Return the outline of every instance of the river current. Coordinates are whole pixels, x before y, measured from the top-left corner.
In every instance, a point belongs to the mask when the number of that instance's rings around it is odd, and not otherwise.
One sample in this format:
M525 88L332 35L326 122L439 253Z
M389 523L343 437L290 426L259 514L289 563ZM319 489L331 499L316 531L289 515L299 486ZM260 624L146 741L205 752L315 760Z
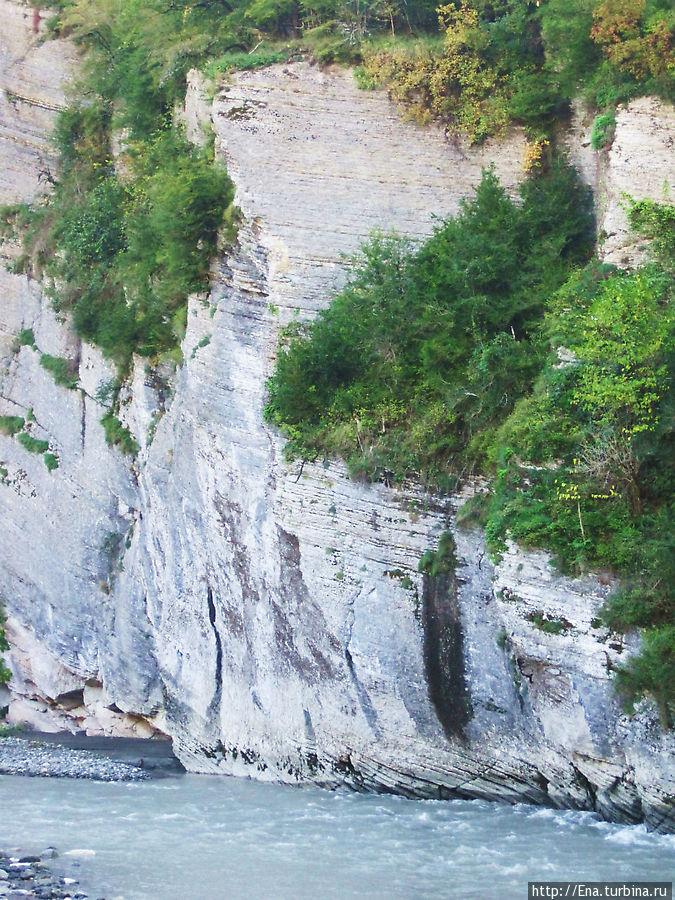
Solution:
M480 801L414 801L401 798L269 785L229 777L187 776L132 783L106 783L65 779L0 777L0 848L20 847L24 853L39 852L51 845L60 849L56 867L74 873L89 896L117 900L312 900L328 898L491 898L521 900L527 896L527 880L672 880L675 875L675 836L652 835L642 826L619 826L603 822L592 814L522 806L511 807Z

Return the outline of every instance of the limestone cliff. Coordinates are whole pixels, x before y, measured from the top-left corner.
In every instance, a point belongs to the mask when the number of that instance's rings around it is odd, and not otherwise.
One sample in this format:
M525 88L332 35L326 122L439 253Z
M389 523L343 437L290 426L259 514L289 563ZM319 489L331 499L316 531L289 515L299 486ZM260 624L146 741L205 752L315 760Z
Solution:
M48 442L59 467L50 473L41 454L29 452L12 437L0 436L0 513L3 529L0 595L10 615L7 634L13 646L12 717L49 731L75 724L96 731L108 728L144 734L152 734L155 728L126 715L105 696L99 680L101 654L105 654L112 628L109 586L117 564L108 551L133 527L137 494L136 479L125 460L107 447L100 422L103 409L95 398L98 387L115 374L94 348L81 345L63 321L58 320L36 282L12 272L12 258L6 258L0 268L0 415L20 416L30 437ZM26 202L48 188L53 159L50 137L57 111L65 104L64 94L76 56L68 42L45 41L44 24L29 5L2 0L0 14L0 203ZM42 353L70 359L78 369L80 389L59 388L40 362ZM156 672L154 658L146 646L135 662L143 671ZM31 329L35 345L18 346L17 333ZM18 248L4 247L9 256Z
M216 262L210 295L190 299L183 365L171 379L136 365L123 412L142 449L133 466L105 445L96 390L111 375L96 351L78 344L28 279L4 272L1 312L4 367L0 415L21 415L33 435L49 441L60 467L53 471L10 436L0 436L4 535L0 593L9 615L14 677L10 716L41 723L129 733L166 732L189 769L394 791L417 796L475 796L595 809L608 817L673 829L674 741L662 735L648 709L631 721L621 715L607 669L631 649L612 643L592 622L608 586L593 579L571 581L555 576L544 555L511 551L496 571L484 551L481 532L455 529L457 498L350 482L341 465L285 464L282 439L263 423L264 387L284 323L319 310L347 274L345 258L373 228L395 228L414 237L430 233L434 215L453 213L492 160L503 183L512 188L521 176L522 137L475 151L447 141L442 132L402 122L383 94L358 92L349 73L296 64L238 75L210 101L195 75L189 87L185 116L195 140L210 121L233 180L243 217L236 247ZM417 561L447 527L455 531L459 564L454 574L432 579L417 572ZM81 389L58 387L39 363L40 351L78 360ZM565 632L553 635L536 628L536 614L565 620ZM610 155L597 175L599 188L611 192L614 158ZM33 328L36 348L11 343L21 328ZM616 141L639 113L628 110L619 122ZM636 148L620 159L623 168L641 164ZM673 123L655 106L648 114L671 129Z

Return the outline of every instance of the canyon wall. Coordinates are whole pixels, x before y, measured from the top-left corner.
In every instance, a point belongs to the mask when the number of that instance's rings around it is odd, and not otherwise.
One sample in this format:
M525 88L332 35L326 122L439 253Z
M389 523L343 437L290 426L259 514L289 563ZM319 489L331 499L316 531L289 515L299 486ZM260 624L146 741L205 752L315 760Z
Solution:
M37 282L13 271L22 248L5 243L0 261L0 415L24 419L24 433L37 441L46 441L59 466L50 472L42 453L30 452L15 437L0 434L0 518L2 522L2 564L0 568L0 596L9 616L7 631L12 646L13 694L9 717L47 731L76 726L99 732L112 728L122 733L153 734L156 728L133 714L130 718L104 693L100 680L100 663L116 630L109 593L117 561L110 556L118 537L131 529L136 515L137 479L127 460L107 446L100 422L104 409L96 399L97 390L116 374L96 349L80 343L64 321L56 316ZM12 204L36 200L48 189L55 156L50 140L58 110L64 106L77 55L68 42L47 40L44 23L28 5L2 0L0 14L0 204ZM43 354L71 360L80 378L76 391L59 386L40 362ZM145 639L134 663L143 672L156 672L156 663ZM32 333L23 346L17 337L21 332ZM130 617L142 616L142 611L130 610Z
M607 817L673 830L673 738L662 734L649 707L631 720L621 714L608 669L633 649L594 626L596 612L611 585L590 578L573 581L555 575L545 555L510 550L496 570L488 559L480 531L455 528L456 507L480 484L450 498L351 481L340 463L285 463L282 438L262 421L266 385L283 325L321 309L348 274L348 256L373 229L392 229L417 239L433 230L434 217L455 212L490 161L509 190L521 179L522 135L475 150L447 139L442 131L404 122L382 93L359 92L349 72L296 64L239 74L210 99L196 74L190 80L185 112L187 131L198 141L209 126L236 187L242 218L236 245L217 259L209 295L191 297L181 368L152 372L138 359L122 410L141 448L133 463L105 444L99 390L113 374L97 351L76 341L32 280L1 271L0 329L3 366L0 414L24 417L27 433L47 441L60 466L52 471L14 437L0 434L0 506L4 528L0 594L8 615L13 677L9 715L46 728L84 728L93 733L168 734L188 769L441 797L459 795L595 809ZM616 167L641 166L644 152L636 147L597 163L583 147L588 135L580 122L570 144L597 190L613 197ZM458 565L454 573L434 578L417 573L417 562L447 528L456 534ZM40 363L41 352L77 360L79 389L58 387ZM2 35L2 60L39 53L29 15L20 38ZM621 114L615 144L640 115L672 129L671 111L654 106ZM546 634L533 621L537 614L566 621L562 634ZM36 188L41 161L37 155L24 157L26 185ZM8 134L12 104L0 106L0 135ZM15 340L28 327L34 331L35 347ZM3 202L15 199L11 186L1 185ZM0 145L0 154L13 152L15 138ZM0 0L0 11L25 8Z

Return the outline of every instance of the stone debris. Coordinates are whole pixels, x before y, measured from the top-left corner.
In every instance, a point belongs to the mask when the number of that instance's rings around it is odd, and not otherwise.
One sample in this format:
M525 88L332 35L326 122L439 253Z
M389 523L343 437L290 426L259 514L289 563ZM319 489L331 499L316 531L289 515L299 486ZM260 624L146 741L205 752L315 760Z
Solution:
M16 737L0 738L0 774L15 775L80 778L104 781L125 781L146 779L150 777L149 773L133 765L105 758L88 751L72 749L54 744L48 745L36 740L28 740Z
M51 871L45 859L56 859L58 855L55 849L50 847L38 856L33 855L17 856L17 851L13 852L0 851L0 899L5 900L67 900L88 900L89 895L79 889L79 882L76 878L62 876ZM102 896L96 900L106 900Z

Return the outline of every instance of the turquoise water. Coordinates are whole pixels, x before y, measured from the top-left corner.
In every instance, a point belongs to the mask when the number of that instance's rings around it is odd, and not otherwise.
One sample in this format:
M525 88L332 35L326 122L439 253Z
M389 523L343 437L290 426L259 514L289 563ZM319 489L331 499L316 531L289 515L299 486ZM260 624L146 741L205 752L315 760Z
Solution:
M92 898L135 900L276 900L315 898L526 898L528 880L672 880L675 874L675 837L649 834L644 827L606 824L590 814L521 806L509 807L478 801L413 801L400 798L261 784L241 779L196 776L132 783L114 783L0 776L0 848L20 847L25 852L39 852L51 844L61 851L57 865L75 875Z

